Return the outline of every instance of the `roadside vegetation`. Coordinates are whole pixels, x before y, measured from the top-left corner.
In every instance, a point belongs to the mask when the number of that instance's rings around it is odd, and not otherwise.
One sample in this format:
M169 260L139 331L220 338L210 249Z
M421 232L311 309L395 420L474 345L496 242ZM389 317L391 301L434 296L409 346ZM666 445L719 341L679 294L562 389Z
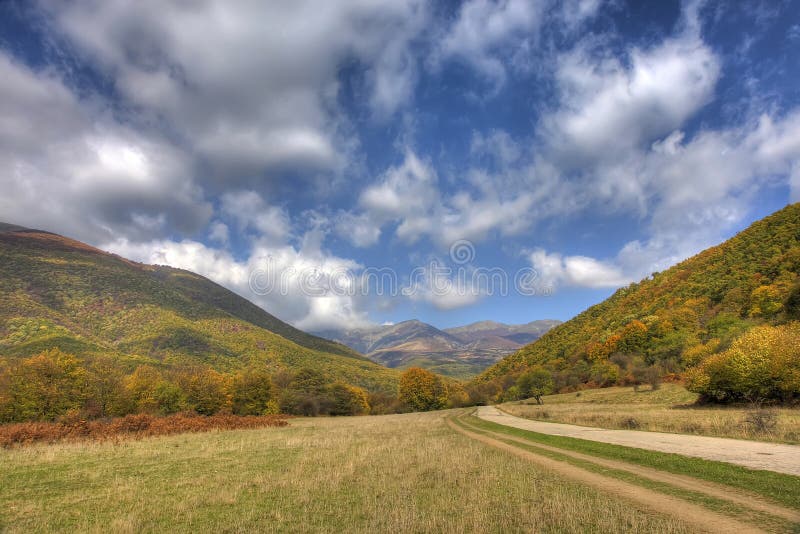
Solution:
M729 406L695 404L699 396L679 384L665 384L655 391L645 387L636 392L630 387L616 387L545 396L542 405L538 405L534 399L503 404L502 410L516 416L548 422L554 422L613 429L625 429L679 433L775 442L800 443L800 411L796 408L763 406L756 404L744 404Z

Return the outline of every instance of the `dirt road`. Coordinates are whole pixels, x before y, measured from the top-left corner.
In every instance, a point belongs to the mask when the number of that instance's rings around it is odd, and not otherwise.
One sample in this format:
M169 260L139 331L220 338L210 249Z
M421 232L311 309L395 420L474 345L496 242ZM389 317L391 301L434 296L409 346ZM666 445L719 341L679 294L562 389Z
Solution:
M800 476L800 446L711 437L653 432L625 430L612 430L557 423L540 422L517 417L503 412L492 406L478 407L476 416L484 420L520 429L546 434L570 437L663 452L672 453L741 465L753 469L767 470Z

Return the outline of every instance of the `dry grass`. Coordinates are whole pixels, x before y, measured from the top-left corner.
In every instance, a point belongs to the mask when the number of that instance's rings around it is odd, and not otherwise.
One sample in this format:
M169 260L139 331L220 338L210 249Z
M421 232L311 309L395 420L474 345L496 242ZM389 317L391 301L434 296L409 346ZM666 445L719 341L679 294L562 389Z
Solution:
M665 384L657 391L643 390L635 393L631 388L611 388L548 396L544 398L544 405L509 403L502 408L513 415L538 420L614 429L633 429L779 442L800 443L800 410L796 408L767 408L767 413L774 414L774 426L755 425L753 410L747 407L694 406L696 395L677 384Z
M684 526L675 520L636 510L635 506L565 480L452 431L445 423L446 413L296 420L286 428L191 434L114 443L61 443L0 451L0 531L168 531L419 532L686 532Z
M150 437L192 432L204 432L216 430L248 429L281 426L287 426L287 415L239 416L227 414L204 416L193 414L177 414L160 417L143 414L137 414L109 420L88 421L77 419L73 421L51 422L31 422L0 425L0 446L5 448L41 442L52 443L63 441L77 441L84 440L101 441Z

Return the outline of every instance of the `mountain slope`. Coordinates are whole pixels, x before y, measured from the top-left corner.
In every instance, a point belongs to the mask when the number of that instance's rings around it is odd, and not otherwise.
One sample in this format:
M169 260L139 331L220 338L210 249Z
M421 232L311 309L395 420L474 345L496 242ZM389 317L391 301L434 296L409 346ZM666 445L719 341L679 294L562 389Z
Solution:
M488 321L451 329L441 330L431 325L415 320L410 320L393 325L385 325L339 332L333 331L323 332L319 335L329 337L368 355L371 359L393 368L423 367L448 376L466 378L473 376L506 355L539 336L559 321L537 321L524 325L508 325Z
M735 337L755 325L767 322L777 323L800 318L800 205L793 204L755 223L734 237L645 280L620 289L605 301L590 308L494 365L477 378L477 382L497 380L508 384L507 378L532 365L543 364L559 378L559 374L567 376L560 385L592 381L599 383L612 361L639 356L648 364L658 363L663 370L677 372L711 353L720 351Z
M537 339L553 327L562 322L557 320L537 320L526 324L516 325L510 325L493 321L482 321L459 327L450 328L443 330L466 343L480 341L484 342L488 339L498 338L507 340L519 345L527 344Z
M54 346L79 355L111 354L130 365L146 362L169 366L203 362L221 370L235 369L249 362L264 362L275 371L314 367L337 379L374 390L394 391L398 373L377 365L346 346L302 332L281 321L245 299L197 274L168 267L139 264L59 235L3 224L0 230L0 356L26 356Z

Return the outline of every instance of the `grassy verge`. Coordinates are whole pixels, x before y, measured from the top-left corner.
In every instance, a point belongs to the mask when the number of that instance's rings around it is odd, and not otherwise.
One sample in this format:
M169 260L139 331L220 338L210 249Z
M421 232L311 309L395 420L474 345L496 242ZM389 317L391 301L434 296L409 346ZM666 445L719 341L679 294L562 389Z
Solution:
M512 436L520 437L534 442L605 458L623 461L653 468L672 473L686 475L716 483L727 485L757 494L767 499L791 508L800 510L800 477L767 471L751 470L740 466L674 454L651 451L561 436L552 436L514 428L482 420L475 417L468 417L468 423L478 428Z
M546 396L543 405L537 405L531 401L509 403L502 406L504 410L516 416L538 420L614 429L631 429L746 439L775 442L800 443L800 410L793 408L770 408L765 410L769 417L767 426L757 426L752 423L752 410L746 406L694 406L697 396L678 384L665 384L654 392L647 388L636 392L630 387L617 387Z
M388 416L292 420L290 427L180 435L114 443L63 443L0 451L0 531L112 531L119 532L189 531L396 532L626 532L635 531L686 532L685 526L675 519L647 513L593 489L562 478L463 436L446 425L447 412Z

